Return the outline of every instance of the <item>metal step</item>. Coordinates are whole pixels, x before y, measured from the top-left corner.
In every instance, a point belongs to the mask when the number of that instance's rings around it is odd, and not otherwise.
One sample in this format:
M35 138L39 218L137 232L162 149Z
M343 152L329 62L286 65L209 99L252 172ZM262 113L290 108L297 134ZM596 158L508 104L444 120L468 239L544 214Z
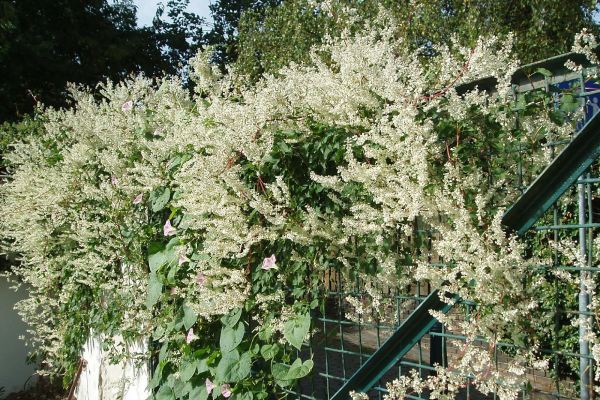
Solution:
M526 233L533 225L590 166L600 155L600 113L592 117L580 131L562 151L545 169L503 216L502 224L520 236Z
M424 299L421 303L398 328L390 338L384 342L380 348L369 357L366 361L334 395L330 400L348 400L350 391L366 392L391 368L403 357L407 354L410 350L438 321L430 314L430 310L446 313L453 307L440 299L438 291L436 289Z

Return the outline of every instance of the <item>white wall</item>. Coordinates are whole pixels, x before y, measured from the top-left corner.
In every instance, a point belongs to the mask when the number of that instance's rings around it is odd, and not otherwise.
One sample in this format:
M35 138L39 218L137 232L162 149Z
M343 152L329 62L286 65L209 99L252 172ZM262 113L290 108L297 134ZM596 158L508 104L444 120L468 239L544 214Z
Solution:
M76 399L81 400L114 399L129 400L147 400L151 395L148 386L150 378L148 364L137 365L132 361L125 361L119 364L110 364L108 355L102 351L100 338L93 335L87 341L84 347L82 356L86 362L81 373L76 391ZM132 354L144 355L147 351L147 345L145 340L139 340L131 344L124 343L120 337L112 337L116 347L126 346Z
M12 289L10 289L10 285L5 278L0 277L0 387L5 387L5 395L14 391L23 390L24 385L27 381L35 372L35 366L26 364L27 349L23 340L19 339L19 335L24 335L26 331L26 326L13 307L17 301L26 297L26 290L23 286L16 292ZM33 378L28 381L28 388L33 382Z

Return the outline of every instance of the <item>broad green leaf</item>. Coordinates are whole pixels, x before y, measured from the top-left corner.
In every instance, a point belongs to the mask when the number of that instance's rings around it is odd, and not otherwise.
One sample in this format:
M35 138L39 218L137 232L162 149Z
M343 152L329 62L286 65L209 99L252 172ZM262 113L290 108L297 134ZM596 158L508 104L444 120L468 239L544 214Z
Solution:
M187 331L188 330L196 323L197 319L197 314L189 305L185 304L183 306L184 315L183 319L184 327Z
M309 332L311 320L310 319L310 314L306 312L306 314L298 316L286 322L284 326L284 337L291 345L300 350L305 337Z
M238 382L247 377L250 373L252 361L250 353L246 352L240 358L239 351L235 350L228 353L223 356L218 365L216 371L216 380L223 382Z
M170 200L171 192L169 188L162 189L158 189L152 192L150 196L151 206L153 212L158 212L165 208L169 201Z
M290 367L289 365L281 363L274 363L272 367L272 374L275 379L282 380L287 380L287 375L289 371Z
M565 94L561 97L560 106L560 110L567 113L576 111L580 106L579 102L577 101L573 95L569 94Z
M155 272L165 263L163 251L165 247L163 243L158 242L154 242L149 245L148 250L148 261L149 267L151 272Z
M273 376L276 382L279 386L284 387L291 385L294 381L287 379L287 375L291 366L281 363L273 363L271 371Z
M199 374L205 372L209 370L207 359L202 359L198 362L197 367L197 371Z
M240 319L242 313L242 309L241 308L237 308L232 310L231 310L229 314L225 315L221 318L221 321L225 327L231 327L235 326Z
M186 382L190 380L194 375L196 371L196 364L195 360L187 360L182 362L182 364L180 368L180 379L184 382Z
M165 265L178 262L177 261L176 247L179 242L178 238L173 238L166 244L158 242L154 242L149 245L148 252L148 261L149 267L151 272L156 272L160 268Z
M160 351L159 352L159 361L161 361L165 360L168 352L168 343L166 340L161 347Z
M240 322L234 328L227 326L222 327L220 338L220 349L223 354L227 353L235 349L242 341L244 336L245 330L244 324Z
M549 70L545 68L537 68L535 72L541 74L546 77L550 77L552 76L552 72Z
M184 382L180 379L175 379L173 383L172 390L173 388L173 393L176 399L183 397L185 389L186 383Z
M176 283L175 277L180 267L178 263L171 263L171 265L169 269L168 268L168 273L166 279L167 279L167 283L172 285Z
M174 394L173 389L166 385L161 385L158 390L154 397L155 399L156 400L172 400L176 399Z
M148 293L147 292L146 306L151 309L158 301L161 295L162 291L163 285L158 279L155 273L151 273L149 276Z
M231 400L253 400L254 398L253 393L251 392L246 392L242 393L237 393L232 396L234 397L231 397Z
M269 360L275 357L279 351L279 346L276 344L266 344L268 345L263 345L260 351L260 352L262 356L265 360Z
M162 326L157 326L154 331L152 337L154 340L158 340L162 338L164 335L165 331L164 326L160 325Z
M299 379L308 375L313 368L314 364L312 359L307 360L303 363L301 359L297 358L291 365L287 374L287 379L293 380L294 379Z
M185 382L183 387L181 391L181 396L184 396L188 394L192 391L194 387L191 381L187 381L189 382Z
M199 386L194 387L191 391L189 395L189 399L198 400L207 400L208 396L208 394L206 390L206 386L204 384L200 384Z

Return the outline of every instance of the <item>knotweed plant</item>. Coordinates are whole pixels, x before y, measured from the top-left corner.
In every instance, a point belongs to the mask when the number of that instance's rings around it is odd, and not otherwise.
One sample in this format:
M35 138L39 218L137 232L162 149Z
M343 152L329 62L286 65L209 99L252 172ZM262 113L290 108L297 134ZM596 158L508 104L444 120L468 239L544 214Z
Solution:
M19 253L22 264L14 269L14 279L30 286L30 297L18 304L18 310L31 327L31 342L38 353L44 373L72 379L82 345L91 332L100 332L115 362L124 358L155 359L151 386L161 398L205 399L212 396L264 399L311 372L313 360L298 351L313 332L310 316L320 311L325 272L333 268L349 278L360 277L374 288L381 284L403 288L419 280L440 288L448 302L458 298L478 304L477 317L467 321L438 316L447 327L467 336L461 364L439 369L435 378L404 377L390 385L391 397L422 391L425 386L447 397L459 390L468 373L481 393L497 392L502 399L514 398L526 381L524 370L540 361L534 344L513 353L509 370L497 370L491 353L496 344L532 327L529 315L538 306L532 294L544 279L522 285L529 274L523 244L503 232L499 223L502 207L517 196L511 189L515 152L506 151L523 140L538 144L540 137L564 137L570 130L550 119L540 103L530 104L516 129L509 78L519 62L511 57L510 42L493 37L482 38L474 48L440 47L428 59L411 52L388 31L375 27L362 33L345 35L314 50L310 66L292 65L250 87L233 71L225 75L208 64L209 52L199 54L189 66L196 90L191 96L177 78L150 79L138 76L119 83L106 82L94 93L80 87L71 89L74 107L68 110L43 110L37 118L44 122L43 133L13 146L10 180L1 187L0 224L7 249ZM355 318L385 318L386 306L373 289L367 303L349 298L356 308ZM492 75L499 81L493 93L474 88L459 95L457 85ZM111 340L118 335L126 341L142 338L150 342L150 354L132 354ZM438 232L429 246L416 241L415 222ZM532 146L532 171L545 163L543 151ZM433 268L429 262L434 253L444 264ZM474 345L481 336L487 338L486 347Z

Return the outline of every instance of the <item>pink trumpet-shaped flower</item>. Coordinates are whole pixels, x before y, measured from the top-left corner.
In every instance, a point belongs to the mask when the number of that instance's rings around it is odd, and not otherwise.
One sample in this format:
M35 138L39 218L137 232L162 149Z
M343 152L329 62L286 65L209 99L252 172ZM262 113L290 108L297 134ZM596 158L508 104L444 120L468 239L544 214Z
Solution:
M111 179L111 184L116 186L117 185L119 181L117 180L119 179L114 176L112 176Z
M190 259L184 254L180 254L178 260L178 265L181 265L185 263L190 261Z
M206 378L205 383L207 393L210 394L213 390L215 387L214 383L208 378Z
M221 394L226 398L230 397L232 393L231 392L230 385L228 384L223 384L221 387Z
M125 112L131 111L133 108L133 101L131 100L124 102L121 108L122 111Z
M194 333L193 328L190 328L187 333L186 338L186 343L189 344L194 340L196 339L196 335Z
M167 220L165 224L164 225L163 230L164 236L172 236L176 234L176 229L173 227L172 226L170 220Z
M262 269L264 270L277 269L276 260L276 258L274 254L269 257L268 257L263 260Z
M204 286L206 282L206 278L204 274L202 272L198 272L198 273L196 276L196 281L199 286Z
M133 204L137 205L141 203L143 199L143 193L139 193L135 198L134 197Z

